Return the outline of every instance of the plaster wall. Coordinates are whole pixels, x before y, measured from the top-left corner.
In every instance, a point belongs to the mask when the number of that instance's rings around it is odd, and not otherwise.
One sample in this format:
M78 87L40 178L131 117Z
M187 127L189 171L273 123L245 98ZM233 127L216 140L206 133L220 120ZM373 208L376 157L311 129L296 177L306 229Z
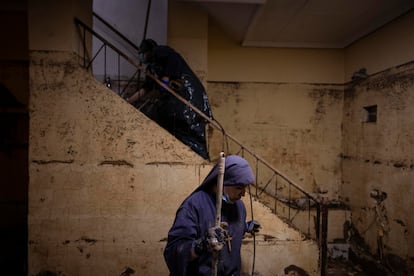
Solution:
M323 83L344 84L344 51L341 49L302 49L274 48L242 47L237 41L233 41L230 35L226 34L220 27L216 25L213 21L209 20L208 31L209 36L208 43L208 81L249 82L286 83Z
M256 200L249 201L249 193L243 199L246 207L248 220L253 216L255 220L259 221L261 225L260 233L256 234L254 241L252 236L247 233L242 245L242 270L250 275L254 264L256 275L285 275L285 268L293 265L299 267L305 271L310 275L321 275L318 267L319 263L319 251L317 243L313 240L307 239L299 232L294 230L260 202Z
M338 198L341 179L340 166L340 156L342 139L341 132L343 96L342 86L328 85L264 83L243 83L209 82L208 91L216 120L220 122L228 133L239 138L244 145L252 150L283 173L300 185L308 192L324 194L328 198L334 199ZM212 139L210 147L214 151L222 148L222 139ZM236 153L240 148L232 148Z
M61 1L47 0L28 0L28 16L29 38L29 50L41 50L46 51L50 50L57 51L78 51L79 43L79 34L74 26L74 17L77 17L89 26L92 26L92 0L65 0Z
M190 67L203 83L206 87L207 76L208 48L208 15L196 5L192 3L180 1L169 1L168 41L168 45L173 48L182 55Z
M342 84L350 81L354 72L365 67L370 75L414 59L414 55L412 50L414 43L413 29L414 19L414 11L411 11L383 27L343 49L302 49L243 47L235 41L210 19L208 29L209 39L209 49L208 62L209 80L213 81L258 82L316 83L329 83Z
M414 103L414 67L412 62L405 65L391 68L348 87L345 92L344 104L343 141L343 152L342 161L343 175L342 196L349 202L352 209L352 220L357 230L367 243L371 252L376 254L377 250L381 250L386 254L397 254L406 261L412 261L414 254L413 220L412 211L414 207L412 199L413 195L414 171L413 156L414 130L413 125L414 111L412 107ZM366 111L363 107L377 105L377 122L366 122ZM378 202L371 196L386 193L386 197L382 202ZM378 243L377 238L382 239L383 247Z
M192 191L211 167L185 146L97 81L74 63L77 59L73 54L31 52L30 79L31 85L29 171L30 176L29 193L29 274L33 275L47 270L68 275L119 275L129 267L142 275L166 275L166 267L162 257L162 249L176 210L184 195Z
M414 51L412 50L414 46L414 11L411 11L369 35L351 45L345 49L345 82L351 81L352 74L356 71L362 68L366 69L368 74L371 75L408 62L414 60Z

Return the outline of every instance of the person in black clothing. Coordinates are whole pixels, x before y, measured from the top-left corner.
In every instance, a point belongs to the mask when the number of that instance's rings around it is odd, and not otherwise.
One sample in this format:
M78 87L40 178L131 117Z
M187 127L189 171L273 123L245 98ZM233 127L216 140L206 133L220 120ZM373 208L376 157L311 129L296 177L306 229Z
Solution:
M146 65L146 70L172 89L198 109L210 118L212 118L211 110L205 88L186 62L181 55L169 46L159 45L152 39L144 39L140 45L139 52L142 63ZM139 100L144 94L158 87L159 91L158 105L154 119L163 127L185 144L189 146L196 152L205 159L209 159L209 155L207 150L205 129L206 125L206 120L201 116L170 93L164 88L158 85L153 79L146 77L144 84L137 92L126 100L132 104Z

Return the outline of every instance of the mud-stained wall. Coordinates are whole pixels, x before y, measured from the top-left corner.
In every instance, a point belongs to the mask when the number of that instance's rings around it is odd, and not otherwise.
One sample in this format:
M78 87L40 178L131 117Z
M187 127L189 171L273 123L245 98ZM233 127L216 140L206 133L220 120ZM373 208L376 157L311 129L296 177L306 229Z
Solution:
M411 63L390 69L349 86L345 92L344 105L343 142L343 154L342 158L343 178L342 196L349 202L352 209L353 223L359 233L365 240L371 252L377 254L379 249L384 254L397 254L406 261L413 261L414 255L414 221L412 213L413 208L414 184L414 126L413 122L414 114L414 64ZM366 107L377 106L376 122L367 122L368 116Z
M243 83L210 82L208 86L209 94L215 117L229 134L236 137L247 147L251 149L283 173L290 177L307 191L314 193L320 193L331 199L338 198L341 179L340 168L342 108L343 100L343 89L341 85L334 85ZM222 148L221 139L213 139L211 147L213 151Z
M30 100L29 197L29 275L36 275L41 272L49 271L64 275L120 275L131 268L140 275L165 275L167 270L161 254L168 230L173 220L176 208L186 194L193 190L211 167L189 149L116 95L74 63L77 59L73 54L37 52L32 52L30 68Z
M42 51L32 51L30 58L30 92L29 205L28 270L30 275L164 275L168 273L162 254L165 245L167 233L179 204L201 181L211 168L205 161L100 83L77 65L78 57L70 52L72 41L66 37L53 36L45 40L49 43ZM303 236L292 229L262 206L256 203L255 216L263 222L260 245L256 253L256 270L264 275L272 275L290 265L300 266L312 275L317 275L318 265L318 248L314 242L303 242ZM194 63L197 72L204 80L206 61L206 32L194 39L185 38L189 33L180 34L171 40L179 47L183 45L196 45L201 60ZM36 17L43 15L41 6L33 6L29 18L35 23L32 27L32 49L43 48L42 33L38 31L44 21L36 21ZM243 248L243 270L249 272L254 241L246 239ZM263 262L269 254L277 256L280 252L290 252L286 258ZM72 23L68 16L57 29L64 30ZM206 18L199 17L199 25L206 27ZM296 254L298 250L310 253L306 255ZM55 33L55 28L50 26L50 33ZM75 33L63 31L69 36ZM56 14L62 10L57 6Z
M62 52L32 52L30 66L30 121L29 176L29 267L29 275L43 275L48 272L58 275L167 275L168 271L162 255L168 232L180 203L201 181L207 174L212 166L99 82L76 64L76 55ZM254 256L257 270L262 275L272 275L290 265L301 267L311 275L318 275L318 247L314 241L303 241L304 237L271 213L269 209L257 202L253 202L254 216L263 226L256 242L257 252L253 255L253 240L247 236L243 243L243 270L249 273ZM277 258L270 262L264 261L269 254L275 257L282 252L290 252L283 258ZM298 254L299 250L308 254Z
M249 220L253 215L255 219L261 223L261 227L260 232L255 235L255 239L247 233L242 243L242 272L247 273L241 275L286 275L285 270L287 267L294 266L299 267L308 273L308 275L320 275L319 264L319 249L317 243L313 240L305 238L303 234L291 228L291 226L285 223L268 208L263 206L260 201L249 199L249 193L243 198L247 211L247 216ZM251 273L253 265L255 268L255 273Z

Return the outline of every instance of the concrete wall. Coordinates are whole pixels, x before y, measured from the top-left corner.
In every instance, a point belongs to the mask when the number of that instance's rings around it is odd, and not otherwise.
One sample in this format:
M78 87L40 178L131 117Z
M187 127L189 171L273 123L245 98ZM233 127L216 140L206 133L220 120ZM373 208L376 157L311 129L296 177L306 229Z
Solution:
M414 194L413 183L414 178L413 151L414 136L413 125L414 111L412 107L414 103L414 67L412 62L407 65L391 68L355 85L351 85L345 92L343 135L343 176L342 197L349 202L352 208L353 222L356 228L368 244L371 251L376 254L378 246L377 237L383 235L384 254L389 253L396 254L407 261L414 255L413 246L414 239L413 235L414 223L412 214L413 204L412 198ZM377 105L377 122L366 122L365 106ZM380 204L370 196L377 194L376 190L387 193L387 198Z
M178 204L183 200L183 195L193 190L211 167L202 159L119 97L77 66L75 56L67 53L47 53L31 52L30 78L31 84L29 176L29 273L33 275L46 270L67 275L119 275L128 267L143 275L161 275L166 273L166 267L161 255L168 229L172 222Z
M249 199L249 193L243 199L246 207L248 220L252 218L252 214L254 219L260 222L262 227L254 240L251 235L246 234L242 244L242 271L248 274L244 275L252 275L251 271L254 261L255 275L285 275L285 268L293 265L299 267L305 271L310 275L320 275L319 266L319 249L317 244L314 240L307 239L299 232L292 228L273 213L270 209L266 207L259 201Z
M209 81L244 82L289 83L326 83L343 84L344 80L344 51L340 49L304 49L270 48L242 47L236 42L231 40L229 35L222 31L222 29L211 21L209 21L208 32L209 36L208 43L209 43L208 60Z
M208 59L208 15L196 5L182 1L169 1L169 8L168 41L168 45L175 49L180 53L203 83L206 86L207 77L208 73L207 69Z
M351 205L354 225L367 244L371 253L378 254L379 248L385 256L383 261L395 266L387 254L396 254L404 261L400 263L413 264L413 241L414 221L411 212L413 208L412 198L414 194L413 147L414 138L413 125L413 87L414 33L414 12L411 12L346 49L346 78L349 79L353 72L363 67L367 69L368 79L348 85L344 95L343 148L343 176L342 195ZM377 123L367 123L365 107L377 105ZM375 195L378 191L387 193L387 198L379 204L371 195ZM377 241L381 240L382 246Z
M29 46L29 50L41 50L45 51L49 50L58 51L79 51L79 34L74 26L74 17L76 16L89 26L92 26L92 0L85 1L77 0L66 0L62 1L44 0L39 1L33 0L28 0Z
M394 21L366 37L356 42L345 49L345 82L350 82L353 73L361 68L366 68L369 75L409 62L414 60L414 53L413 49L414 41L413 31L414 19L414 12L412 11L407 14L402 16Z
M341 179L340 169L341 133L343 94L342 86L301 84L252 83L248 82L238 83L210 82L208 88L214 116L230 134L240 139L244 144L303 187L307 191L315 193L327 193L328 198L337 198ZM221 139L215 139L219 144ZM221 149L221 144L216 147Z

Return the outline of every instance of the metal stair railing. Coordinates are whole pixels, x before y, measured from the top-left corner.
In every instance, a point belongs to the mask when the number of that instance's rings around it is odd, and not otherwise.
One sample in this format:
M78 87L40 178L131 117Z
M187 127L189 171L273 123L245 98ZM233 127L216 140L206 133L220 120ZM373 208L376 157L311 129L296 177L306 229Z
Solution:
M122 97L126 94L127 89L135 89L139 84L141 78L140 74L142 69L136 67L137 62L137 58L131 57L134 52L138 53L138 47L106 22L101 17L94 13L94 16L107 28L115 35L118 36L117 41L123 41L122 45L127 45L121 48L128 49L129 55L125 54L125 51L121 50L112 42L111 42L102 35L98 33L88 26L78 18L73 19L80 37L82 38L81 45L82 49L80 50L83 60L83 65L87 70L91 70L94 62L101 56L103 57L103 66L104 74L103 83L106 85ZM107 73L109 56L116 55L117 62L117 72L115 77L111 79L108 72ZM85 42L92 38L92 37L97 39L101 44L96 52L92 57L92 53L88 53L88 48ZM122 78L121 69L125 71L133 71L133 74L126 78ZM122 68L122 64L127 68ZM122 83L126 83L123 86Z
M113 45L114 44L120 45L124 50L135 57L138 52L140 48L136 45L129 39L115 28L99 15L95 12L92 13L94 20L94 28L100 28L104 32L108 34L104 37L112 37L111 34L115 37ZM123 97L127 89L135 83L139 83L141 78L140 71L135 71L135 74L132 75L132 77L128 78L125 85L118 85L118 93ZM118 76L119 84L121 81ZM119 89L122 87L122 90Z
M100 50L107 47L111 48L118 55L118 59L123 59L136 68L136 72L133 77L137 74L143 73L147 77L151 78L155 82L192 109L209 123L209 125L220 131L226 144L226 152L241 155L250 163L255 165L256 182L249 191L252 196L270 208L277 215L290 225L304 234L306 238L316 239L320 250L319 263L321 275L326 275L327 253L327 231L328 209L323 200L316 197L307 191L255 153L249 148L245 146L237 139L228 133L224 131L223 127L214 118L210 118L180 95L153 75L145 71L143 67L81 21L75 17L75 22L79 29L81 37L83 49L83 67L89 69L94 59L99 52L93 57L87 53L86 41L92 36L98 38L103 44Z

